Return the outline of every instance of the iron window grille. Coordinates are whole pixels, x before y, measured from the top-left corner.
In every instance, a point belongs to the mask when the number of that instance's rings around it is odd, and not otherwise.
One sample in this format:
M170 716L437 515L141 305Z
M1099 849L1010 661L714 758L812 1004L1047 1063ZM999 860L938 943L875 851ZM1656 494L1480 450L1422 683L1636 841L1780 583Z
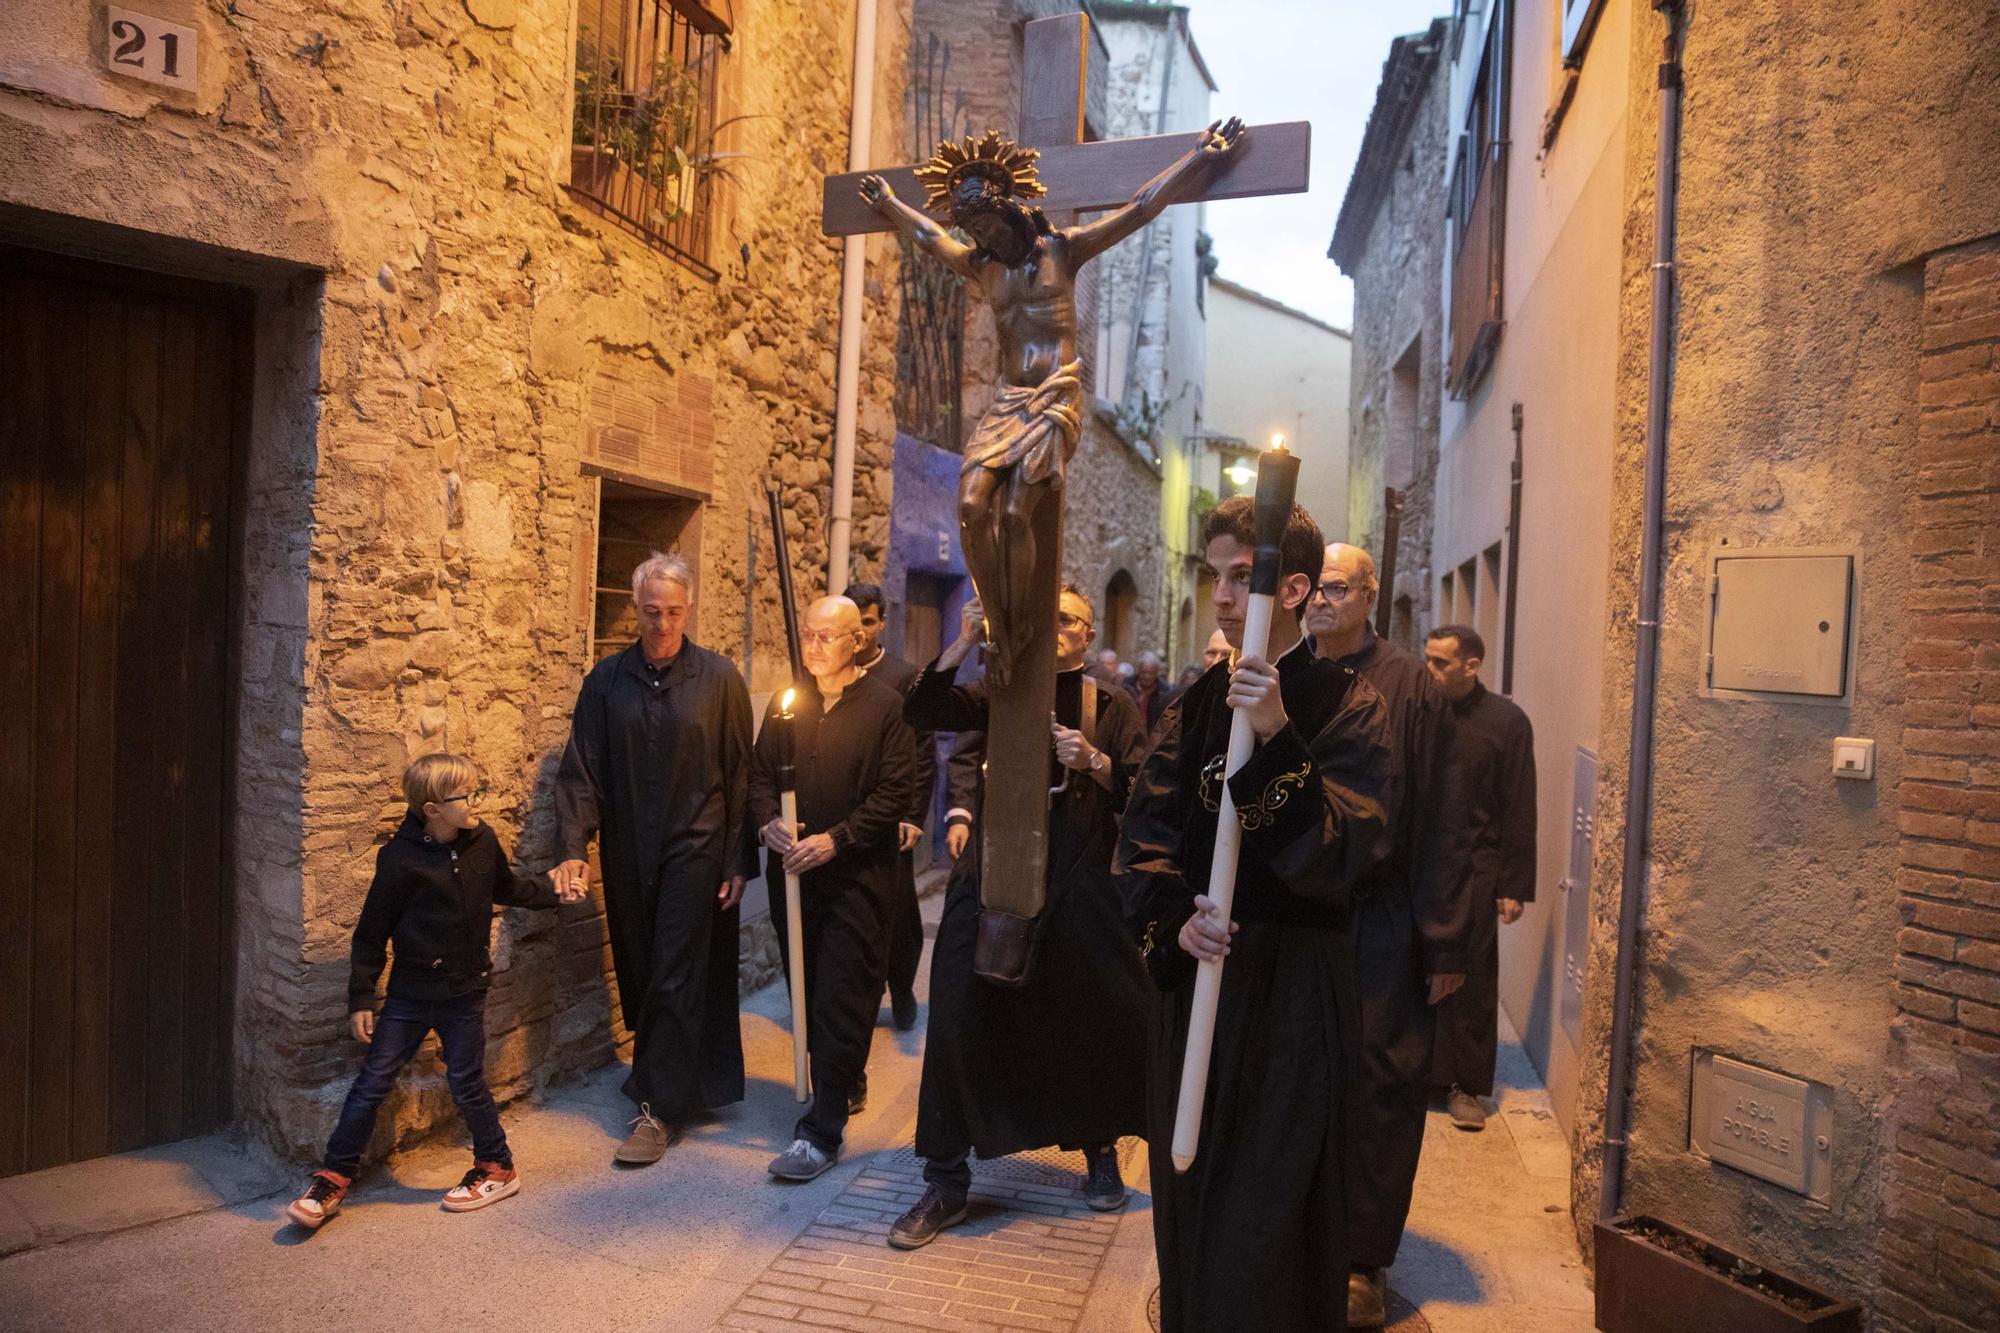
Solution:
M730 48L731 23L698 0L580 0L576 49L570 193L589 209L626 229L712 283L719 276L709 259L717 180L728 176L727 155L718 151L718 87L721 58Z

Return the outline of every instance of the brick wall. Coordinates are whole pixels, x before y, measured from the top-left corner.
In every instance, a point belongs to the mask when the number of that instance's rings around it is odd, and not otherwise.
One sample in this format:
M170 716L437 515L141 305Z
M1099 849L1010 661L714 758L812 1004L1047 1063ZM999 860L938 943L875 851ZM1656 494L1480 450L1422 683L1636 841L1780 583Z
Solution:
M1892 1062L1900 1082L1880 1237L1879 1327L1890 1330L1973 1330L2000 1324L2000 973L2000 237L1933 257L1926 268L1916 473L1908 517L1913 561L1903 777L1897 793L1902 859L1897 888L1902 921L1895 964L1899 1010L1891 1031Z

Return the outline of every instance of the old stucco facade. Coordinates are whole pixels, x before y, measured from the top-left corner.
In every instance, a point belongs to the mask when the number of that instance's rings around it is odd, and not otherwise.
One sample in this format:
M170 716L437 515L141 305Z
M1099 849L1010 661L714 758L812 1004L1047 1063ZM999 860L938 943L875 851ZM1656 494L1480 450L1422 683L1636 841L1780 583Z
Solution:
M1392 636L1407 644L1441 619L1435 613L1431 545L1443 368L1443 316L1439 296L1445 237L1436 220L1443 214L1448 139L1445 61L1450 23L1441 21L1393 42L1355 171L1328 254L1354 282L1355 304L1346 408L1349 433L1342 534L1323 522L1334 537L1361 546L1382 562L1386 519L1383 487L1392 485L1406 494L1395 559L1394 605L1408 601L1407 612L1392 619Z
M2000 15L1928 2L1885 24L1864 11L1825 9L1796 24L1772 4L1696 10L1689 30L1678 221L1679 285L1666 510L1666 577L1653 822L1646 891L1629 1198L1871 1305L1884 1328L1987 1327L2000 1308L1994 1126L1960 1124L1967 1143L1934 1142L1928 1169L1958 1178L1935 1209L1923 1176L1892 1150L1896 1125L1936 1093L1909 1074L1956 1048L1967 1060L1954 1095L1994 1104L1993 1042L1969 1025L1944 1036L1933 997L1993 995L1976 962L1926 973L1903 958L1915 898L1942 901L1945 888L1910 885L1908 793L1930 774L1973 801L1993 776L1939 770L1982 744L1970 700L1931 700L1930 669L1991 653L1991 619L1955 611L1968 593L1951 585L1951 514L1991 513L1988 499L1927 489L1920 427L1947 395L1925 352L1964 344L1926 326L1951 319L1925 303L1945 255L2000 232L2000 87L1984 75L2000 57ZM1623 266L1604 700L1605 782L1598 804L1597 909L1584 1049L1599 1053L1609 1022L1609 932L1618 877L1644 395L1659 18L1641 11L1630 20ZM1859 648L1851 707L1732 702L1701 697L1707 554L1723 543L1741 547L1847 546L1858 552ZM1687 1050L1697 1043L1833 1087L1832 1194L1824 1208L1687 1151ZM1589 1059L1580 1086L1578 1197L1594 1198L1592 1131L1603 1102L1603 1065ZM1836 735L1875 737L1878 763L1872 787L1830 778ZM1973 901L1992 890L1990 859L1958 853L1953 893ZM1944 929L1974 957L1996 929L1976 910ZM1893 1237L1930 1258L1898 1282L1877 1254ZM1939 517L1926 524L1912 506L1920 494L1938 495ZM1975 370L1955 392L1989 406Z
M818 234L819 175L846 165L851 7L738 1L719 92L741 160L741 187L722 189L710 283L583 210L566 194L574 6L571 0L476 0L377 7L144 0L140 7L200 30L200 91L171 94L101 72L96 6L11 6L0 20L0 228L11 240L204 276L256 290L256 390L240 516L235 864L235 1120L290 1152L311 1152L330 1124L357 1050L342 1038L347 942L379 846L402 812L394 780L410 756L447 746L471 755L487 774L490 820L526 863L546 865L551 849L547 786L586 661L597 481L580 469L591 385L608 370L709 404L676 427L702 476L699 640L752 667L752 688L764 688L784 656L765 532L753 577L748 562L767 475L782 482L802 595L818 587L825 562L839 249ZM503 1100L610 1057L618 1045L600 914L579 908L513 916L497 928L488 1071ZM873 243L854 547L861 577L880 565L890 497L893 246ZM897 151L908 4L885 3L878 55L878 161ZM440 1074L426 1062L383 1136L421 1131L450 1108Z
M1874 1326L1905 1331L1986 1328L2000 1315L2000 1150L1994 841L1992 545L2000 383L1993 374L2000 192L2000 88L1980 73L2000 61L2000 18L1934 2L1883 16L1850 8L1694 7L1685 50L1657 727L1637 962L1632 1117L1622 1201L1868 1307ZM1651 6L1605 0L1587 45L1567 67L1560 58L1563 4L1523 0L1474 15L1449 43L1449 134L1462 135L1489 19L1512 10L1500 327L1490 362L1441 407L1431 550L1433 592L1472 562L1476 624L1518 623L1513 695L1535 723L1540 787L1539 901L1503 941L1502 997L1574 1137L1573 1217L1585 1248L1598 1204L1626 787L1648 356L1661 17ZM1851 699L1815 702L1719 697L1705 687L1714 553L1833 547L1856 556ZM1690 1064L1700 1047L1831 1089L1825 1198L1813 1199L1710 1160L1690 1146ZM1516 403L1525 458L1519 592L1509 608L1495 573L1502 571ZM1876 740L1872 783L1832 776L1836 736ZM1367 347L1395 323L1357 304L1357 394ZM1571 784L1579 761L1602 760L1597 791ZM1450 250L1434 311L1454 308Z

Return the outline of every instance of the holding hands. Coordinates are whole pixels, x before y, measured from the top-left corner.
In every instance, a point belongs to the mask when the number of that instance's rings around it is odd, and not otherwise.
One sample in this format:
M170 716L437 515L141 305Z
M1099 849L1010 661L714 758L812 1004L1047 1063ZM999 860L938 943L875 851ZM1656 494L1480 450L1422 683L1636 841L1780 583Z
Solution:
M579 858L558 863L550 872L558 897L562 902L569 903L580 901L588 894L588 862Z

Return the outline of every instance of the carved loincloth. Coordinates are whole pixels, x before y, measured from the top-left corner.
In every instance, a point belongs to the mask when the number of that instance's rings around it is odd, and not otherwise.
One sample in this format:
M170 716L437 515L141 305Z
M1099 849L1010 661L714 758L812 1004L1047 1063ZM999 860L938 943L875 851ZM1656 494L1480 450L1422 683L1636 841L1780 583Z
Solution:
M965 447L962 473L981 467L996 471L1018 466L1024 481L1035 485L1054 477L1060 485L1064 466L1075 451L1080 437L1082 400L1080 361L1072 361L1056 369L1038 387L1012 386L1000 390Z

